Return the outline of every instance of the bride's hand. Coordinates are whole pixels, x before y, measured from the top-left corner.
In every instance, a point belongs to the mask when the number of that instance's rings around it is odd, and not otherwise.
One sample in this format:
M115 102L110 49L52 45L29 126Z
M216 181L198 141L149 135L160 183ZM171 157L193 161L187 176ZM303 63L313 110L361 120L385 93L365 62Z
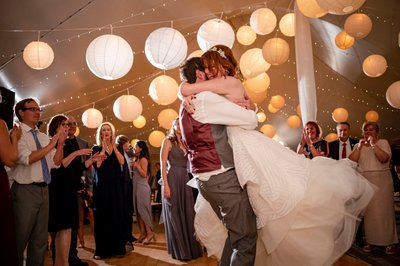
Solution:
M190 114L193 114L195 111L195 107L192 101L192 100L196 98L196 96L195 95L191 95L187 97L186 96L184 100L183 101L183 106L186 111Z

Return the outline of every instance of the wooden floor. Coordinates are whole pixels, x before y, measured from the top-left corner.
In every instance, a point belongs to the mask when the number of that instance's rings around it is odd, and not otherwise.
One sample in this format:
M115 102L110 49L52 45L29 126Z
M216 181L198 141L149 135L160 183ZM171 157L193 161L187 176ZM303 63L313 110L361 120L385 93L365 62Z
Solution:
M90 231L90 227L86 225L85 228L85 247L78 249L79 258L89 263L90 266L100 265L104 266L113 265L117 266L134 265L147 265L156 266L179 265L210 266L214 266L218 265L217 260L212 258L208 258L205 253L203 257L187 262L172 259L167 252L165 240L164 228L162 224L161 225L155 222L154 227L157 237L156 241L152 242L148 245L136 244L133 251L122 258L114 258L103 260L94 260L93 257L95 245L93 236ZM365 266L370 265L353 257L345 255L333 265L338 266ZM51 254L49 250L46 255L45 266L52 266ZM135 237L138 236L138 229L136 223L134 223L133 229Z

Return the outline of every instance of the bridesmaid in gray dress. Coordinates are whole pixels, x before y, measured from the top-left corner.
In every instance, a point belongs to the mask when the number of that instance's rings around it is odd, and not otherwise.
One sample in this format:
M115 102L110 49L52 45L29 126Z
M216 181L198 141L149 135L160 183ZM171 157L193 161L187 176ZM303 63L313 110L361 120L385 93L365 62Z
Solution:
M149 163L150 155L148 147L144 141L138 140L134 146L134 151L136 159L131 163L133 172L133 198L134 208L138 222L140 231L140 235L137 242L145 244L149 244L153 239L155 242L155 234L153 231L151 209L151 190L148 181L150 174L150 165Z
M177 119L173 121L173 125L169 132L168 136L164 139L161 150L160 159L161 163L162 187L163 194L162 201L162 213L165 229L168 253L175 259L182 260L191 260L202 256L202 250L199 244L194 237L194 218L195 214L194 209L194 201L192 188L186 185L189 180L189 175L187 169L188 160L182 144L179 126L179 122Z

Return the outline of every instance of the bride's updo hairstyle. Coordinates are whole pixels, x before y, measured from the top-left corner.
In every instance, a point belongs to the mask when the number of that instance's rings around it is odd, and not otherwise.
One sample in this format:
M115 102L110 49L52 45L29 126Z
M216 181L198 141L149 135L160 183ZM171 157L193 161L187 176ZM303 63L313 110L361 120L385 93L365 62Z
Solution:
M234 57L232 51L229 47L222 45L215 45L206 52L201 56L205 68L206 68L215 76L217 76L219 70L224 69L225 71L222 76L236 76L237 72L237 67L238 63Z

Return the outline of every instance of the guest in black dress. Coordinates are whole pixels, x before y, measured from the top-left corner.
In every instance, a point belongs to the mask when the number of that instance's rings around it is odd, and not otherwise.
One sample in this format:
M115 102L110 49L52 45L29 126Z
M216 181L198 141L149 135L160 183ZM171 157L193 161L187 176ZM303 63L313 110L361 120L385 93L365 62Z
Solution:
M94 229L96 249L94 259L100 259L115 256L121 257L125 255L125 244L126 240L124 224L123 176L123 169L124 161L123 151L118 149L115 142L115 128L110 122L104 122L98 127L96 139L98 146L93 147L93 153L99 152L108 156L104 161L94 164L95 171L94 176L93 201L94 205Z
M312 121L308 121L304 127L301 137L301 140L299 144L297 149L297 153L302 154L307 158L311 159L317 156L325 156L325 157L329 156L329 147L327 141L321 138L322 134L320 126L316 122Z
M48 230L52 235L53 242L55 243L55 252L53 252L53 258L55 254L55 265L69 265L68 259L71 240L71 229L77 230L79 225L79 216L76 191L77 179L81 177L76 176L76 170L82 173L83 170L91 165L94 161L101 160L101 156L96 155L82 163L80 156L85 155L91 155L92 149L76 149L70 145L64 145L63 151L64 155L61 166L56 169L51 169L51 174L52 180L49 186L49 217ZM63 115L57 115L50 119L48 127L48 134L51 139L59 130L64 130L66 135L68 130L68 118Z
M1 218L0 221L0 261L2 265L8 265L13 266L17 265L17 254L15 224L13 212L13 208L10 187L8 176L4 168L5 165L10 167L14 165L18 157L18 151L17 149L18 141L21 135L21 129L14 126L9 136L7 127L5 121L0 118L0 197L0 214Z

